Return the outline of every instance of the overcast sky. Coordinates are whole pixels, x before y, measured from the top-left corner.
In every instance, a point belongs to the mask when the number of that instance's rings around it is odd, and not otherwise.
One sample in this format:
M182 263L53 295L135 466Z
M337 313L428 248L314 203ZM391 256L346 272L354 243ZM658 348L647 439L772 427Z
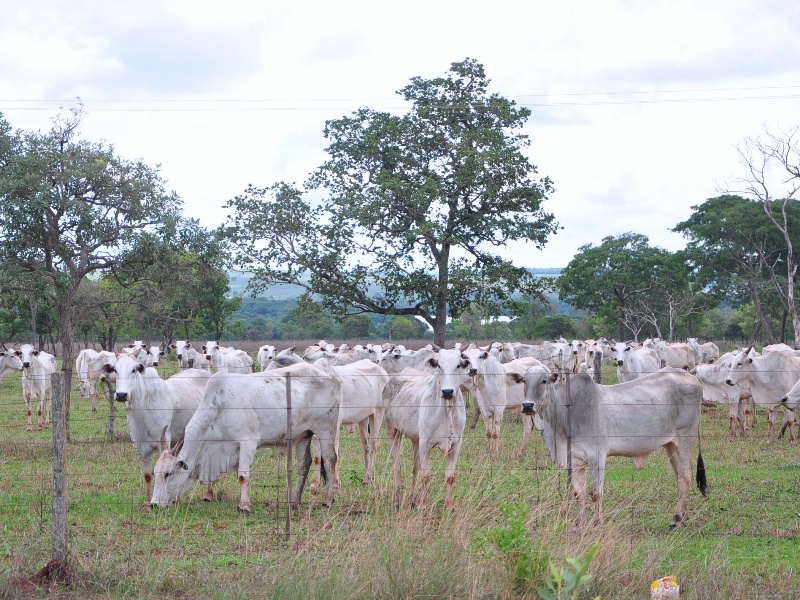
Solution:
M507 249L517 263L529 267L564 267L581 246L629 231L648 235L652 244L673 251L683 247L685 239L669 231L740 171L735 147L743 138L800 123L800 4L766 0L598 1L381 2L158 1L131 2L0 0L0 110L15 129L47 130L59 107L74 107L79 96L89 113L82 128L83 138L109 141L123 157L161 165L161 174L185 202L185 212L211 229L224 221L223 203L251 184L264 187L280 180L301 182L324 158L323 122L364 106L400 112L405 106L396 93L412 76L442 77L453 62L470 57L484 63L492 91L531 108L529 159L557 188L544 206L564 227L541 251L522 244Z

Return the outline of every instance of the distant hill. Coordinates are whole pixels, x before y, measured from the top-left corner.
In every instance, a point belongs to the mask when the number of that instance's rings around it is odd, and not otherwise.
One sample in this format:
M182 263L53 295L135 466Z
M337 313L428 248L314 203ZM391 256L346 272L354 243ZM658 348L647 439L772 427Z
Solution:
M259 297L277 300L287 300L295 298L301 295L304 290L299 286L287 284L277 284L264 291ZM250 294L244 291L248 283L252 276L250 273L234 272L228 272L228 277L230 284L230 292L232 296L243 296ZM563 268L532 268L528 271L537 276L558 277ZM377 292L379 288L375 287L372 291Z

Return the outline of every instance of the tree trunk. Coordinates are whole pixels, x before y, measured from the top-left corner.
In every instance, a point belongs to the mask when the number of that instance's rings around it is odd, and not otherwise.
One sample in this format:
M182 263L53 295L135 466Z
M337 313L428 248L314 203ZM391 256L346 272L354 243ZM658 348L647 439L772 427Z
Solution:
M70 423L72 376L74 360L74 333L72 321L74 290L67 289L58 306L58 310L60 321L60 334L62 350L62 369L65 381L64 392L61 398L57 399L53 396L53 402L59 401L63 404L64 412L66 441L71 441L70 434Z

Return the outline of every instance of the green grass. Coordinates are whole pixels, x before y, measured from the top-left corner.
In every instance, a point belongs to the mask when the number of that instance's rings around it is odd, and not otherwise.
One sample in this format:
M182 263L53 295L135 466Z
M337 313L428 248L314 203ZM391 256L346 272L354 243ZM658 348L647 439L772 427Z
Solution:
M125 409L118 410L114 442L105 438L109 404L101 400L95 414L75 391L72 398L71 438L67 453L70 560L76 576L73 588L53 590L73 597L278 598L490 598L535 597L535 585L527 590L516 590L500 557L474 544L482 532L503 524L499 503L527 501L529 535L563 567L565 557L582 557L599 537L600 545L584 597L622 598L647 597L650 581L674 573L682 587L682 598L790 598L800 596L797 558L800 544L800 454L786 439L766 445L766 415L760 412L758 427L739 440L729 438L727 408L703 409L703 452L711 491L706 501L694 487L689 496L688 525L675 533L666 534L676 500L676 484L663 451L650 455L646 467L638 472L627 459L611 458L607 472L604 501L606 527L574 532L569 528L575 512L564 474L554 469L535 431L526 457L517 457L523 427L515 416L505 417L500 456L486 455L484 425L466 431L456 485L456 512L444 511L444 461L437 452L432 458L431 506L426 513L394 508L388 442L381 440L374 486L362 486L363 467L358 435L343 433L340 463L342 484L332 510L322 508L323 493L306 490L301 507L293 516L291 539L284 539L285 459L265 449L258 453L251 480L252 515L244 518L234 511L239 488L234 474L224 475L215 486L222 499L204 504L199 484L174 509L153 511L143 510L144 485L139 465L128 436ZM52 432L27 432L19 375L8 375L0 388L0 597L22 596L16 580L34 575L51 557ZM411 444L404 443L404 487L411 479Z

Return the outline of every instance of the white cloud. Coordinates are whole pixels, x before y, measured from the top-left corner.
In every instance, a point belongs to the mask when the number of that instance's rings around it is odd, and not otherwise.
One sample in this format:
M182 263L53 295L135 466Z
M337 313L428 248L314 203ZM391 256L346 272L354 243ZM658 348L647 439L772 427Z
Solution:
M72 106L79 95L90 112L82 130L88 139L108 139L123 156L162 165L162 174L186 202L186 212L211 228L224 220L223 203L251 183L264 187L278 180L302 182L324 157L323 123L362 106L401 111L404 103L394 94L413 76L442 76L451 63L471 56L484 63L494 91L531 107L529 156L541 174L553 178L557 191L545 205L565 227L539 252L520 244L510 245L506 253L526 266L563 267L582 244L597 244L606 236L631 231L647 234L652 243L674 251L684 240L668 230L689 216L692 206L718 194L715 186L737 170L733 146L743 137L760 133L762 125L795 125L800 85L800 35L795 29L799 9L793 2L705 1L516 2L501 0L487 5L411 1L396 6L363 1L294 3L277 6L261 2L146 2L123 4L80 0L66 4L33 0L23 4L0 1L0 109L15 128L46 129L58 106Z

